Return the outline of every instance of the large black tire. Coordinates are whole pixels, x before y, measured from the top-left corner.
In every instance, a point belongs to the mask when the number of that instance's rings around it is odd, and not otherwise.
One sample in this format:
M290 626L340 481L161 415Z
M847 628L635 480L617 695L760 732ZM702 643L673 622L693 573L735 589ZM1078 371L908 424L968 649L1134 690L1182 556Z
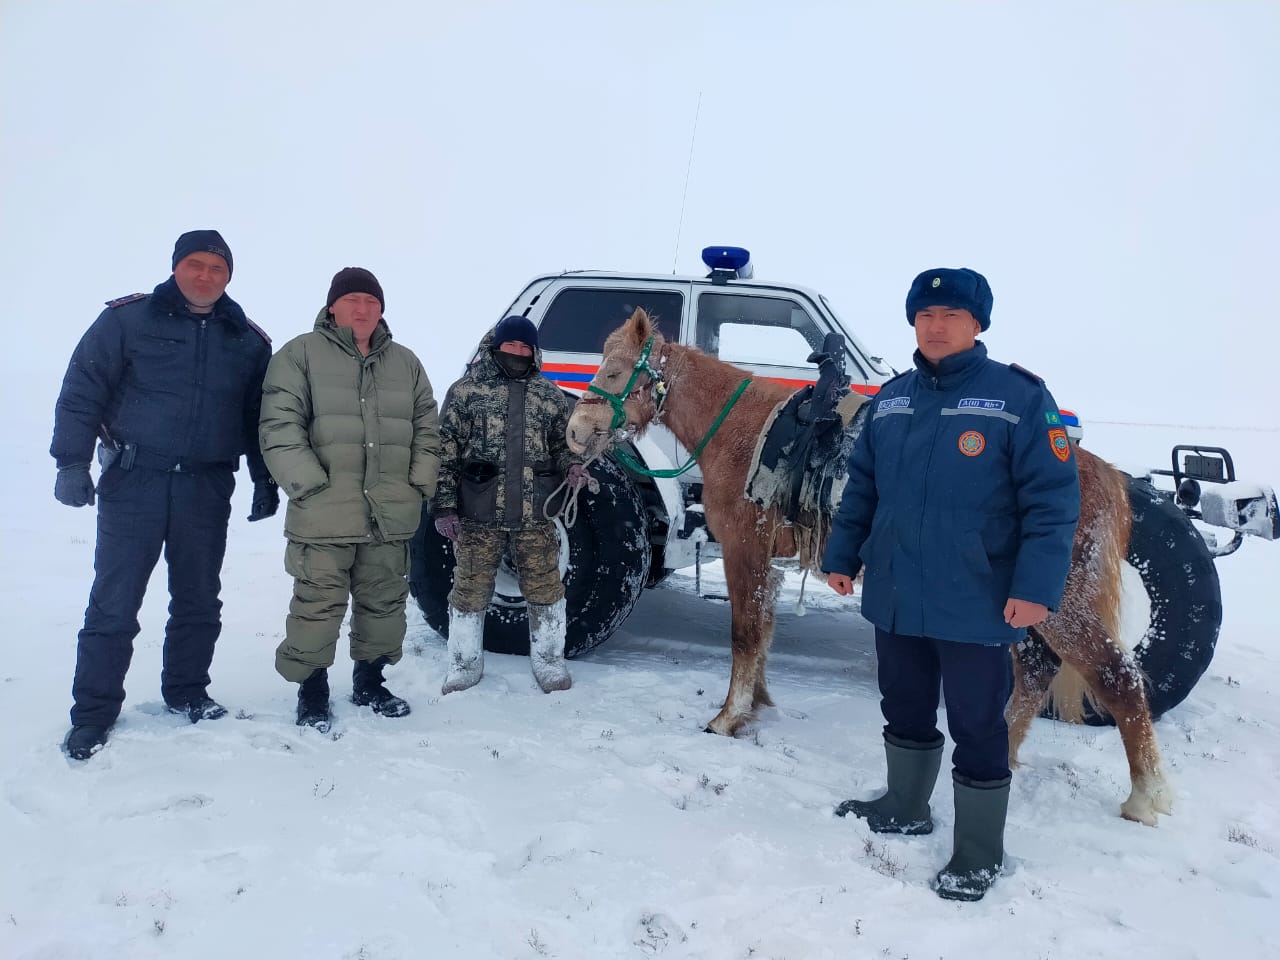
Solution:
M1145 480L1129 477L1129 493L1133 522L1127 561L1140 575L1151 607L1147 630L1133 651L1148 680L1147 693L1153 716L1157 718L1183 701L1207 669L1215 651L1222 615L1220 585L1213 558L1196 528L1168 494L1157 490ZM1094 712L1086 703L1084 722L1093 725L1108 725L1114 722L1110 716Z
M579 498L579 512L575 525L567 530L560 526L567 612L566 656L578 656L607 640L629 614L649 577L650 550L644 508L633 483L614 461L603 457L590 464L590 472L601 484L597 495L584 489ZM430 510L424 506L422 521L411 543L410 589L430 626L443 636L448 637L448 599L455 560L451 543L436 532ZM504 558L498 585L485 617L484 648L495 653L529 654L528 616L524 599L518 591L509 558Z

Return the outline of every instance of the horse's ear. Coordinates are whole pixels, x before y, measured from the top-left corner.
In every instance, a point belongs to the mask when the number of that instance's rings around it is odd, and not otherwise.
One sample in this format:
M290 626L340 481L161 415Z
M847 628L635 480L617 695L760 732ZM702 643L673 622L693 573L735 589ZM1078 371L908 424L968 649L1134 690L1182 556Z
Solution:
M637 349L641 349L646 341L654 334L653 324L651 318L643 308L637 307L627 322L627 331L630 338L635 342Z

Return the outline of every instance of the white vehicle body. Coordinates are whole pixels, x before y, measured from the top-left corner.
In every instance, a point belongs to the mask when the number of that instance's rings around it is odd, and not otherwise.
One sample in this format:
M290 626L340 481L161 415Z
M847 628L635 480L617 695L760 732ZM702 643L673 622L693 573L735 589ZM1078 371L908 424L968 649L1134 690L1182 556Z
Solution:
M654 317L666 340L696 347L759 376L799 388L817 381L817 368L806 360L832 332L844 336L846 369L852 390L872 396L895 372L847 327L824 296L803 286L738 278L730 271L716 271L704 278L601 271L574 271L538 277L529 282L503 315L523 314L538 327L544 374L571 395L581 396L600 365L603 340L640 306ZM696 467L677 479L636 479L645 489L650 516L652 544L664 570L679 569L719 555L719 546L709 539L700 511L701 474ZM685 463L689 454L669 431L657 426L633 443L640 461L650 469L666 469ZM1069 431L1079 437L1074 418L1068 418Z

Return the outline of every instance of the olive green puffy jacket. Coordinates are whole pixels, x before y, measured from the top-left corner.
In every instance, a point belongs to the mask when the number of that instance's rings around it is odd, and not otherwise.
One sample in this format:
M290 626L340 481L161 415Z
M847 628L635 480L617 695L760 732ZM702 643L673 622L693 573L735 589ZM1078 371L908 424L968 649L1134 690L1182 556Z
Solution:
M264 382L259 434L264 458L271 473L289 499L284 532L291 539L313 543L408 539L418 527L423 499L435 494L441 451L437 407L427 375L414 352L394 342L384 320L373 333L369 355L362 358L350 330L337 327L327 309L320 312L313 331L288 341L271 359Z

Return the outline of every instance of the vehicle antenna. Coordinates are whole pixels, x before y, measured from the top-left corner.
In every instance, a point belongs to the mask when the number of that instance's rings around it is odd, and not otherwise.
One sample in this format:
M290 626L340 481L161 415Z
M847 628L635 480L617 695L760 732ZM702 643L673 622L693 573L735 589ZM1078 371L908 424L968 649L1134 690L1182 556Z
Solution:
M694 123L693 127L688 161L676 237L672 271L673 275L677 272L676 268L681 237L686 198L694 153L694 149L696 142L696 134L703 91L699 91Z

